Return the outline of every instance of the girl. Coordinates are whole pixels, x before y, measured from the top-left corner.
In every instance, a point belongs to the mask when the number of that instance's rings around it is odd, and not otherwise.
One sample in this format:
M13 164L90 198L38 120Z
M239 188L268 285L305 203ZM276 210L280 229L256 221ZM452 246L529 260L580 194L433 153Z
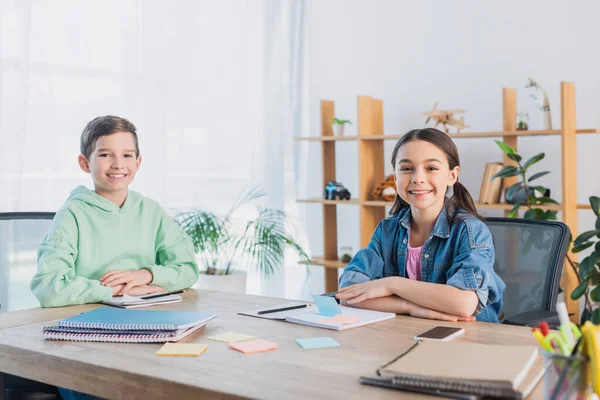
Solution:
M505 285L493 269L494 251L491 233L478 214L472 199L466 188L458 182L460 167L458 152L454 143L445 133L433 128L410 130L394 146L392 161L397 189L397 195L389 217L380 221L367 248L359 251L345 269L340 279L340 292L335 296L351 306L412 315L417 317L455 321L478 321L497 322L503 303L502 297ZM453 187L453 196L447 199L446 194L449 187Z

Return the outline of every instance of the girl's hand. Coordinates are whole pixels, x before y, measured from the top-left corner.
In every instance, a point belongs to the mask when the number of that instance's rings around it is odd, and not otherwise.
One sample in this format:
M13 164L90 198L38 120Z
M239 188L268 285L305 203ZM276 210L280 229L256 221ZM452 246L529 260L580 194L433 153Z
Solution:
M344 300L349 304L359 303L365 300L391 296L393 293L390 286L390 278L384 278L353 285L347 287L341 288L336 296L339 300Z
M112 291L112 295L115 296L119 296L122 294L119 294L125 285L116 285L111 287Z
M140 285L142 286L137 286L133 287L126 291L124 286L119 295L126 294L132 296L139 296L156 293L163 293L168 291L163 288L158 286Z
M109 271L100 278L100 282L105 286L113 287L119 285L125 285L120 292L124 293L128 293L133 287L146 285L152 281L153 277L152 273L144 268L139 270L117 270Z
M440 320L444 321L457 322L470 322L475 321L475 316L464 317L460 317L448 314L425 308L410 302L408 302L409 314L414 317L426 319Z

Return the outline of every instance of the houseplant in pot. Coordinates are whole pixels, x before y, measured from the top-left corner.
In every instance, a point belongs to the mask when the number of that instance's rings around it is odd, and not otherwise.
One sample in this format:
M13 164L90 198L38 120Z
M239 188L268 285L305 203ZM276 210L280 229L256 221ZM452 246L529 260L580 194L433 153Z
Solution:
M332 128L335 136L343 136L345 124L352 124L351 121L347 120L342 120L335 117L332 120Z
M241 208L266 195L261 190L254 188L242 195L225 215L221 216L209 211L197 209L180 213L174 219L192 239L200 272L200 278L194 287L215 290L241 292L245 292L246 276L244 265L253 267L266 277L274 275L282 265L285 251L290 248L297 253L301 259L308 260L307 254L294 238L285 230L290 224L290 219L284 211L267 208L257 207L255 216L248 218L241 218L238 212Z

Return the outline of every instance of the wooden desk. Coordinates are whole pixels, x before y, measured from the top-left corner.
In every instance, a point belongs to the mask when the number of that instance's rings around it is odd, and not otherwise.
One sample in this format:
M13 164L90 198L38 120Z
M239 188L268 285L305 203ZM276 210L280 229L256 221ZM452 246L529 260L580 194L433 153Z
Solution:
M207 351L199 357L158 357L154 354L163 344L134 344L45 341L42 335L42 327L50 321L93 309L99 305L76 306L54 309L37 309L0 314L0 371L11 374L108 398L121 399L194 399L201 398L322 399L395 399L401 395L419 398L410 394L358 384L358 376L373 376L376 369L404 351L412 342L414 335L441 324L466 327L466 334L454 340L469 342L526 345L536 345L529 329L525 328L484 323L444 323L401 316L391 320L341 332L237 315L238 311L279 304L290 300L247 295L193 290L184 294L184 302L154 308L187 311L215 311L220 315L183 341L209 344ZM241 332L279 343L278 350L259 354L247 355L232 350L224 343L206 340L205 337L227 331ZM295 338L329 336L341 343L338 349L302 350L295 342ZM541 398L541 383L532 397Z

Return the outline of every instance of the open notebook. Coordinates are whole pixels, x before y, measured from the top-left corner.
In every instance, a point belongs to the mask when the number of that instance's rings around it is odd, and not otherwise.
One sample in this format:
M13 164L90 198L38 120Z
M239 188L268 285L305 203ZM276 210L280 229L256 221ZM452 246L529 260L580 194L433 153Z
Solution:
M338 306L340 314L349 317L355 317L356 322L348 323L337 323L333 320L331 315L320 315L318 309L314 304L295 302L268 307L264 307L244 312L240 312L237 314L263 318L281 320L293 323L340 331L370 324L394 318L396 314L354 308L342 306ZM273 313L263 314L259 314L261 311L291 307L295 305L306 305L306 307Z
M543 360L535 346L516 346L494 345L460 342L441 342L425 340L414 345L410 350L378 370L381 377L399 388L437 390L483 396L509 398L524 398L535 386L545 371Z

